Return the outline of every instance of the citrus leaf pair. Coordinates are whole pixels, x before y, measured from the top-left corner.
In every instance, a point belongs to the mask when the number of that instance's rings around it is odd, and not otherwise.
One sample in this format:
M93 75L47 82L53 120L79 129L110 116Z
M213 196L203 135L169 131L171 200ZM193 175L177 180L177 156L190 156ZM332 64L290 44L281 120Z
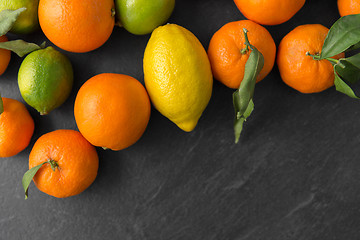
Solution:
M344 79L348 82L352 84L356 83L360 78L360 55L358 54L351 57L343 59L340 59L338 63L334 65L335 72Z
M243 129L243 124L253 111L254 107L253 98L256 81L257 77L262 69L264 65L264 58L260 51L258 51L255 47L251 45L248 39L247 34L248 31L244 28L245 42L246 47L251 49L251 52L247 61L245 65L245 69L244 76L241 82L239 89L233 93L233 102L235 113L234 131L235 133L235 143L238 143L242 129Z
M343 59L340 59L338 63L334 65L335 75L335 84L336 90L345 94L352 98L359 99L351 88L343 79L352 84L357 82L360 78L360 54L358 54L351 57Z
M2 42L0 44L0 48L2 49L6 49L12 51L18 55L20 57L22 57L29 53L40 49L45 47L45 43L39 46L33 43L28 43L22 40L16 40L12 41ZM0 36L4 36L7 32L11 30L11 29L22 12L26 11L26 8L20 8L16 10L4 10L0 12Z
M351 88L347 83L354 84L360 79L360 53L348 58L343 58L339 60L332 59L330 58L343 52L355 50L360 48L360 14L355 14L342 17L331 27L324 43L321 54L318 60L326 59L333 63L334 69L335 79L334 83L337 91L343 93L352 98L359 99Z
M351 15L345 16L336 21L330 29L328 34L325 40L320 57L320 60L332 57L345 51L354 50L360 48L360 13L355 15Z

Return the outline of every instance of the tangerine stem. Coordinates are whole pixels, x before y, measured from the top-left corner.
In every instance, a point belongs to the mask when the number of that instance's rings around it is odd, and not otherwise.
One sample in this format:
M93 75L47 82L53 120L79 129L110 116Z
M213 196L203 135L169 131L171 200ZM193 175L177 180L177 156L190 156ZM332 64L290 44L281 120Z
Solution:
M315 60L320 60L320 58L319 54L313 54L315 55L311 54L309 53L311 52L306 52L306 55L311 57Z
M346 67L342 64L341 64L339 60L331 58L324 58L333 64L334 65L338 64L339 65L343 67ZM306 55L311 57L315 60L320 61L318 60L322 60L324 59L320 59L320 55L319 54L315 54L313 55L309 53L311 52L306 52Z
M244 28L243 29L245 39L245 43L246 47L245 48L241 50L241 54L246 54L249 50L249 46L252 51L252 49L251 44L250 44L247 33L248 33L248 30Z
M244 28L243 29L245 40L245 44L249 47L251 48L249 49L252 49L251 45L249 41L247 33L248 33L248 30Z
M113 7L111 10L111 16L114 17L116 15L116 11Z
M339 60L331 58L324 58L329 61L334 65L339 63ZM342 66L344 65L340 64L338 65L342 65Z
M247 46L243 49L241 49L241 52L240 50L241 54L246 54L248 50L248 46L246 45Z
M55 160L49 159L47 162L49 163L53 171L55 172L56 168L60 167L59 166L57 162Z

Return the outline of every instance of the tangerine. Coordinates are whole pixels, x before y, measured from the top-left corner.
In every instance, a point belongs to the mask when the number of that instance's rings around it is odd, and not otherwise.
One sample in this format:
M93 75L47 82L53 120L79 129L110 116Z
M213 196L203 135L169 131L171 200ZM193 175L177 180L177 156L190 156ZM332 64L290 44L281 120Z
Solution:
M13 99L2 97L3 107L3 111L0 115L0 157L10 157L15 155L24 150L29 144L34 131L34 122L31 116L23 103Z
M81 193L91 185L97 176L99 162L96 150L78 131L70 130L57 130L52 132L45 134L38 139L34 145L29 157L29 169L37 166L45 162L37 172L33 179L35 184L39 190L49 195L59 198L63 198L73 196Z
M329 29L322 25L317 24L300 25L286 35L282 40L279 46L277 58L277 62L281 77L284 82L291 87L303 93L314 93L323 91L334 85L334 80L335 78L333 66L328 60L314 60L311 55L320 55L323 45ZM344 57L343 53L333 57L337 59Z
M75 120L80 131L87 140L93 145L118 151L128 147L135 143L143 134L147 126L150 117L151 107L149 98L147 92L141 83L134 78L121 74L104 73L95 76L85 82L78 92L75 102L74 110Z
M4 49L0 49L0 75L2 75L6 70L9 64L11 57L11 52L8 50ZM0 36L0 42L4 42L8 41L8 38L4 35L2 36Z
M303 6L305 4L305 0L233 0L238 8L245 17L260 24L267 25L277 25L285 22L292 18Z
M111 34L115 23L115 8L113 0L40 0L38 12L40 25L47 38L57 46L67 51L81 53L91 51L101 46L107 41Z
M248 30L248 37L250 44L256 47L264 56L264 66L257 78L257 82L258 82L265 78L271 71L274 65L276 53L276 45L270 33L262 26L250 20L242 20L239 21L227 23L214 34L209 44L208 53L214 77L229 88L238 88L244 76L245 66L251 51L250 49L246 50L245 39L243 31L244 28Z
M360 14L360 0L338 0L338 2L337 2L340 15L343 16L355 14Z

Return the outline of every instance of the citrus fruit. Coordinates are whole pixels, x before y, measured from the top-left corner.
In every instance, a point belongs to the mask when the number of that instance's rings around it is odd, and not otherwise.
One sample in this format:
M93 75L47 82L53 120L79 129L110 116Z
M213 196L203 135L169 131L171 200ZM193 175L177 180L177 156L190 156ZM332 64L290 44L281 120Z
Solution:
M360 0L338 0L338 2L337 2L340 15L343 16L354 14L360 14Z
M34 131L34 122L28 111L24 105L20 102L16 100L8 98L2 98L3 103L3 107L4 111L0 115L0 157L9 157L13 156L17 154L26 148L29 144Z
M9 64L11 57L11 52L8 50L4 49L0 49L0 75L2 75L6 70ZM7 37L4 35L2 36L0 36L0 42L4 42L8 41Z
M115 0L116 7L117 13L117 18L125 29L130 32L134 34L141 35L150 33L157 27L163 24L167 21L171 14L174 8L175 4L175 0L151 0L153 1L145 0Z
M21 94L23 98L27 103L38 111L41 115L45 115L56 108L63 104L68 97L71 91L73 83L73 73L72 66L67 57L52 47L48 47L48 48L35 51L29 54L23 61L20 67L18 75L18 83Z
M188 132L193 130L207 105L211 97L212 91L213 79L210 64L205 50L196 36L186 29L175 24L169 24L156 28L153 32L145 50L143 63L145 82L150 98L153 104L158 111L177 125L181 129Z
M242 20L228 23L218 30L213 36L209 44L208 53L213 73L215 78L228 87L236 89L239 88L241 82L244 76L245 66L251 51L250 49L246 50L245 39L243 31L244 28L248 30L248 36L249 42L259 50L264 55L264 66L257 78L257 82L260 81L268 75L274 66L276 53L276 45L270 33L265 28L258 24L249 20Z
M303 6L305 4L305 0L234 0L235 4L244 16L249 19L263 25L277 25L285 22L292 18Z
M39 0L4 0L0 1L0 11L5 10L15 10L24 7L26 8L26 10L20 14L11 30L11 32L18 34L27 34L33 32L39 28L38 14L38 10Z
M107 41L111 34L115 23L115 15L114 0L108 0L40 0L39 7L39 19L41 28L48 39L57 46L67 51L81 53L91 51L101 46Z
M99 162L96 150L78 131L70 130L58 130L45 134L38 139L32 149L29 158L29 169L44 163L33 178L35 184L39 190L49 195L59 198L63 198L73 196L79 194L89 187L94 181L97 175Z
M332 64L327 60L314 60L312 56L308 55L319 55L320 53L329 29L319 24L300 25L294 29L283 38L279 46L277 58L277 62L281 77L284 82L291 87L303 93L314 93L323 91L334 85L334 72ZM344 57L343 53L333 57L337 59Z
M150 117L151 107L149 98L145 89L141 83L135 79L127 75L119 74L104 73L95 76L85 82L78 92L75 102L74 110L75 120L80 131L87 140L93 145L117 151L124 149L134 144L143 134L147 126Z

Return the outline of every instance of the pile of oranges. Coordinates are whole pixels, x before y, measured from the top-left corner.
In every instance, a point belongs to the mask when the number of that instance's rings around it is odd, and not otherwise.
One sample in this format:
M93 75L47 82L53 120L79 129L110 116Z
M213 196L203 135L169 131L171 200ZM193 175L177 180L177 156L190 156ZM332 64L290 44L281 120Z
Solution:
M67 130L58 130L45 134L37 140L29 156L29 171L25 175L23 181L25 192L32 179L40 190L50 195L61 198L76 195L85 190L96 178L99 162L97 153L94 146L117 151L127 148L136 143L144 133L150 119L151 103L146 88L136 79L126 75L111 73L105 73L90 78L80 89L75 100L74 115L79 131ZM272 70L276 59L282 80L291 87L303 93L321 92L334 85L334 75L332 64L326 60L315 60L310 56L320 53L329 29L319 24L313 24L298 26L284 37L277 49L271 34L261 25L275 25L284 23L294 16L305 4L305 0L233 0L243 15L249 19L226 24L213 35L207 52L214 78L230 88L238 89L246 72L246 66L252 50L244 43L248 40L264 57L263 67L257 77L256 82L263 80ZM39 26L49 40L62 50L78 53L85 53L101 47L109 38L117 22L116 3L122 1L106 0L79 0L75 1L59 0L40 0L38 4L38 16ZM34 122L24 104L12 99L3 98L0 107L0 157L10 157L16 155L28 146L34 131ZM360 0L338 0L338 7L341 16L360 13ZM10 61L10 50L0 49L0 75L4 73ZM0 42L7 42L8 38L4 35L0 37ZM338 59L344 57L343 53L332 58ZM247 35L242 34L244 29L248 31Z

